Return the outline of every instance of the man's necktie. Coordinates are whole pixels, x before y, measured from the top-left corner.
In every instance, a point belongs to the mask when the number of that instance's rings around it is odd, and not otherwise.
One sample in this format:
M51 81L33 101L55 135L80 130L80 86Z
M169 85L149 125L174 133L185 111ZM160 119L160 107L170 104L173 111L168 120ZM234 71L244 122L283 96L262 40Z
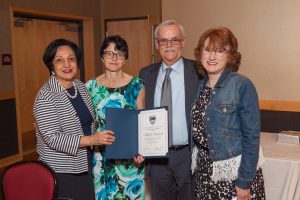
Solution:
M169 147L171 146L173 142L172 127L172 93L171 84L170 73L172 72L172 68L167 68L166 71L165 77L162 85L161 96L161 106L168 106L168 121L169 139Z

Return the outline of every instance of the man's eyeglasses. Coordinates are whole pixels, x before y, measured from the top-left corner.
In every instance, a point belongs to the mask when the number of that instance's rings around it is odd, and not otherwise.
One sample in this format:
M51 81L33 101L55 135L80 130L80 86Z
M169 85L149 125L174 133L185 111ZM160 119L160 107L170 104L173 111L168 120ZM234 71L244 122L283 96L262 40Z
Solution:
M165 46L169 44L172 45L180 45L182 41L182 39L179 39L175 38L170 40L166 39L157 39L158 44L161 46Z
M122 51L115 53L111 51L105 51L104 54L105 58L109 59L113 59L115 55L117 59L120 60L124 60L126 57L126 53L124 52L120 52Z
M226 53L226 51L224 50L218 50L214 51L206 49L202 49L202 51L203 55L207 55L208 56L212 54L213 53L214 53L216 57L221 57L225 55Z

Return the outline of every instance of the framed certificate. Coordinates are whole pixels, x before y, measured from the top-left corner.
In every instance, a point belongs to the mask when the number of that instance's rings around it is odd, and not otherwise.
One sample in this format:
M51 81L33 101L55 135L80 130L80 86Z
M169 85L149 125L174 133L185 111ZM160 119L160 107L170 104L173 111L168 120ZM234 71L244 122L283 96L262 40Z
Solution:
M162 108L157 108L145 110L140 110L117 108L106 108L106 129L111 130L115 133L115 142L111 145L106 145L106 155L107 159L130 159L139 154L145 157L165 157L168 151L168 112L166 107L160 107Z

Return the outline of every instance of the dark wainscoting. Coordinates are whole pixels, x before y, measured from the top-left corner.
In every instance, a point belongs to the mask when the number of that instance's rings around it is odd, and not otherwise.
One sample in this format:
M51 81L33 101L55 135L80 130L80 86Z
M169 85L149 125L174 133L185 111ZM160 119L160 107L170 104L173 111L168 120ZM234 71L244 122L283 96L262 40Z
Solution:
M0 138L0 159L9 156L20 153L19 152L18 147L18 134L17 129L16 114L15 103L15 99L7 99L3 100L0 100L0 125L1 129Z
M277 111L262 110L261 111L261 131L264 132L270 132L277 133L282 131L286 131L290 130L295 131L300 131L300 112Z

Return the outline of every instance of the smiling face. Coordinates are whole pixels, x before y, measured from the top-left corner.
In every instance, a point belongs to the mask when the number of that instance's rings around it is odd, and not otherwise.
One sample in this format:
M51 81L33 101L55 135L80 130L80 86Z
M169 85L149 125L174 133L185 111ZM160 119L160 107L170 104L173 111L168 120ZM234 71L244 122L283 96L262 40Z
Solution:
M101 58L105 66L106 70L113 72L117 72L122 70L122 68L125 64L125 53L120 51L116 50L115 45L116 47L115 43L110 43L104 51L102 58Z
M210 47L209 42L209 38L207 38L204 43L203 50L202 48L201 60L202 64L208 75L221 75L224 70L225 70L227 62L228 62L228 54L225 49L215 48Z
M177 62L178 60L182 55L184 44L185 41L180 29L177 24L173 24L161 28L158 33L158 37L156 41L156 46L163 60L167 66L170 66Z
M78 67L75 53L74 52L69 46L61 46L57 48L57 50L55 56L53 60L53 71L54 69L56 79L62 84L64 88L68 88L72 86L73 79L74 79L78 70Z

